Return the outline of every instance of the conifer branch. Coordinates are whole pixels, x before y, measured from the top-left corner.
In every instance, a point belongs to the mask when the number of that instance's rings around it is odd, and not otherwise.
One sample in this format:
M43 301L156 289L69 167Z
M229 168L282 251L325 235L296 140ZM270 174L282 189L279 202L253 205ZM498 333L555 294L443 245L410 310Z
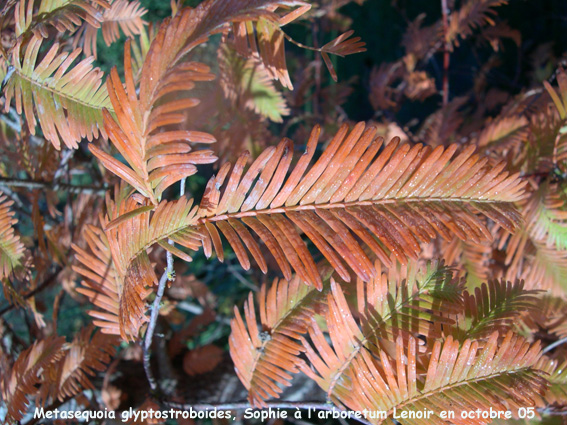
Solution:
M38 189L58 191L62 191L76 194L80 193L91 194L100 196L104 196L108 188L106 185L101 186L93 185L83 185L60 182L52 182L37 180L0 177L0 187L34 189Z

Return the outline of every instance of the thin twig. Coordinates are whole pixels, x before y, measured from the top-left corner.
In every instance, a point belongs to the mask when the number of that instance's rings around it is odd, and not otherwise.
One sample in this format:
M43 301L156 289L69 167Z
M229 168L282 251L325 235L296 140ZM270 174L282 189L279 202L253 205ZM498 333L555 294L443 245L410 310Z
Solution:
M449 26L448 20L449 10L447 0L441 0L442 15L443 33L444 40L443 47L443 83L442 81L443 86L442 90L443 94L443 106L446 106L448 104L449 96L449 74L450 52L449 54L450 47L447 40L448 24Z
M283 30L279 29L280 31L287 40L293 44L294 44L300 48L307 50L318 52L321 52L322 48L317 48L305 45L297 41L290 36L285 32Z
M103 196L108 188L104 187L89 185L76 185L65 183L46 182L46 181L11 178L0 177L0 187L6 187L11 188L20 187L30 189L50 189L55 191L60 190L72 193L83 193L99 195Z
M542 354L544 354L563 344L567 342L567 337L565 337L553 343L548 346L543 350L542 349Z
M147 330L144 338L143 351L143 362L146 376L151 389L154 393L157 389L157 384L151 369L150 354L150 350L153 340L153 336L157 322L161 301L165 290L166 282L172 278L174 272L173 261L173 257L170 251L166 252L167 265L165 270L160 279L156 296L151 307L151 312ZM180 197L183 197L185 192L185 179L182 179L180 185ZM168 244L173 244L173 241L168 240Z
M146 375L149 384L152 391L156 391L157 385L151 369L150 358L150 351L158 315L161 301L169 275L172 271L167 269L162 275L160 279L156 296L152 305L150 318L145 336L143 348L143 362Z
M555 416L567 416L567 410L561 410L561 408L556 409L552 407L547 407L543 408L538 408L537 410L540 414L544 415Z

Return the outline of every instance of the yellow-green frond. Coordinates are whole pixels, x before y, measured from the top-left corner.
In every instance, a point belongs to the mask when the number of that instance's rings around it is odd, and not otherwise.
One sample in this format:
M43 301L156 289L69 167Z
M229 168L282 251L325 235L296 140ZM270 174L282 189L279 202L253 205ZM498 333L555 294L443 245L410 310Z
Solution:
M59 53L59 45L55 43L39 62L38 57L42 42L41 38L34 37L27 45L23 53L18 46L13 50L12 64L14 71L6 82L5 93L6 99L5 108L7 112L13 99L18 114L24 113L31 133L35 134L38 121L45 138L51 142L58 150L61 146L61 140L69 148L77 148L80 141L84 138L90 140L104 134L102 108L112 109L106 88L102 83L103 71L92 67L93 57L85 59L70 67L82 50L76 49L71 53L65 52Z

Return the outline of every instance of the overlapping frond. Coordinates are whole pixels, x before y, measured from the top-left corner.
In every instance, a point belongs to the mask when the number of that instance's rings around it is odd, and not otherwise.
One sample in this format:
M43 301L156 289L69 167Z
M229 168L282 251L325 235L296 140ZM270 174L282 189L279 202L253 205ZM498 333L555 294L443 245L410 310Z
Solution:
M93 327L89 326L80 331L71 344L65 344L65 338L54 336L39 340L21 353L11 368L5 370L0 385L2 399L7 409L6 423L19 423L26 411L30 396L37 396L35 404L45 406L47 402L63 401L75 395L81 390L94 388L88 377L95 375L96 371L101 371L105 369L115 351L114 345L117 340L97 332L93 336Z
M522 210L526 222L515 234L508 238L502 238L500 242L502 248L506 243L506 252L507 256L505 262L508 267L506 278L510 280L520 278L533 285L537 283L538 288L560 291L564 287L567 276L567 252L565 244L567 240L567 228L565 202L565 195L560 185L553 183L545 183L539 187L537 191L533 192L525 204Z
M508 3L508 0L468 0L456 13L452 15L448 30L445 35L446 42L452 45L459 45L459 39L464 39L471 35L476 28L486 25L495 25L494 18L496 14L494 8Z
M105 9L109 7L109 3L105 0L43 0L39 1L39 7L37 0L20 0L15 6L14 12L15 28L15 33L16 37L21 37L30 32L39 37L47 38L48 34L47 29L48 25L55 27L59 32L72 31L84 21L96 28L100 27L102 19L102 13L96 6Z
M15 232L14 227L18 220L14 217L15 212L10 209L14 202L2 194L0 197L0 280L4 280L5 278L9 277L12 272L20 263L25 248L19 237Z
M287 3L291 6L298 6L298 8L280 17L274 13L260 17L256 20L241 20L233 23L233 31L236 50L245 57L254 56L261 59L270 78L277 80L285 87L293 89L287 68L285 54L285 37L279 26L284 25L296 19L308 11L311 7L308 3L294 0L290 2L278 2L283 6ZM276 7L270 7L269 10L275 13Z
M524 253L525 257L520 261L520 273L519 277L530 283L532 286L550 291L555 294L563 294L567 285L567 251L556 250L537 242L533 244L533 250L528 250ZM512 276L513 268L509 269L509 276Z
M58 360L63 354L61 350L65 341L64 337L56 337L54 336L34 342L31 346L21 353L10 370L3 371L3 376L1 382L1 390L2 397L7 409L7 420L11 422L15 422L22 419L27 407L29 401L28 397L36 393L37 389L36 385L40 382L42 372L52 363Z
M490 241L475 242L467 241L463 241L455 237L450 243L443 244L441 249L442 257L447 264L459 267L462 271L466 273L467 287L472 289L490 279L492 270L490 269L493 247Z
M557 73L558 90L556 91L548 81L543 81L544 86L551 98L558 112L561 119L563 120L567 119L567 74L564 69L560 69Z
M491 46L494 51L502 51L504 48L504 40L508 39L514 42L518 48L522 43L522 35L520 31L511 27L505 22L500 21L491 26L483 28L476 42L477 45L481 45L486 44Z
M41 38L33 37L25 48L25 54L18 45L13 51L13 61L14 71L6 83L5 92L6 99L5 111L9 110L13 98L17 112L25 115L30 132L35 135L38 120L44 135L56 148L60 149L61 139L68 148L77 148L82 138L92 139L98 137L100 131L104 136L102 108L112 108L106 88L102 83L103 72L92 66L93 58L86 58L71 68L71 66L82 50L76 49L71 53L65 52L59 53L59 44L54 44L38 64L38 56L42 42Z
M440 36L440 26L441 22L428 26L424 26L424 22L426 17L426 13L420 13L413 21L409 22L405 32L402 37L401 44L404 48L408 56L416 58L424 58L432 50Z
M147 27L143 27L140 32L139 36L131 43L132 53L132 68L134 76L134 81L139 82L141 72L146 57L149 51L151 44L156 36L158 28L154 25L150 25Z
M101 311L89 311L90 315L95 318L94 324L102 328L104 333L121 335L123 339L136 339L140 328L148 319L145 315L146 309L144 301L151 292L151 286L157 283L157 277L147 254L147 249L157 243L188 262L192 258L179 249L167 243L167 238L171 238L174 242L193 250L199 249L202 238L195 227L197 207L192 208L192 202L185 199L173 202L163 201L154 211L152 206L141 206L131 197L125 200L121 195L116 195L116 203L107 199L107 215L102 221L103 229L90 225L84 233L90 252L74 246L76 257L81 265L73 269L89 280L83 281L84 287L76 290L89 298Z
M557 407L562 407L567 406L567 361L560 361L554 360L544 357L543 356L535 367L547 375L544 375L550 384L544 396L545 401L550 405Z
M533 218L530 223L529 230L532 237L538 241L542 241L547 247L554 247L558 250L563 251L567 251L567 195L564 188L560 185L552 184L545 193L539 204Z
M211 135L199 132L174 130L162 131L163 127L179 124L186 118L183 111L198 104L198 99L191 98L171 99L170 94L192 90L196 81L209 81L214 77L205 65L192 62L184 63L180 60L196 46L205 41L210 35L223 29L231 22L244 22L251 23L266 18L275 19L274 10L281 5L296 5L297 1L279 1L255 0L219 2L208 0L193 8L186 8L178 12L174 18L164 21L152 43L144 62L140 78L140 87L138 95L132 72L130 44L125 46L125 89L116 71L112 71L108 81L109 94L116 113L116 120L109 114L105 114L105 126L113 143L127 161L129 166L124 165L96 147L91 146L92 151L108 169L122 178L157 205L163 191L176 182L195 173L197 164L214 162L217 158L208 150L191 152L191 143L211 143L216 141Z
M284 87L293 89L287 68L285 57L285 39L287 38L296 44L305 47L300 43L295 42L288 36L282 32L281 27L295 20L310 10L311 5L302 1L290 1L286 6L299 6L298 8L282 16L275 15L262 17L255 22L243 21L233 24L233 30L236 48L239 53L246 57L254 56L261 59L270 77L275 80L279 80ZM307 48L321 53L323 60L333 79L337 82L337 75L330 59L329 53L343 57L349 55L366 51L364 42L358 37L350 38L355 31L350 30L340 35L320 48Z
M524 289L524 281L511 282L492 280L476 288L473 294L465 291L463 296L464 302L464 312L458 316L459 328L458 337L461 341L468 338L477 339L485 337L497 330L505 332L522 314L531 312L539 308L539 299L536 295L541 291Z
M405 338L409 335L420 335L431 337L440 336L440 325L451 325L456 322L446 319L450 314L460 310L462 306L463 279L457 277L453 269L442 264L431 263L419 270L414 263L400 270L390 270L389 274L383 273L379 261L374 264L378 277L367 283L357 280L357 310L362 324L361 328L362 332L361 346L380 345L380 339L393 341L400 334ZM327 324L331 322L334 332L340 332L347 322L328 315ZM346 306L337 291L335 298L335 304L341 308Z
M114 0L111 4L110 8L105 11L102 20L102 33L105 44L110 45L119 38L119 29L123 32L126 37L132 37L139 34L146 23L142 18L148 10L142 7L139 1L118 0Z
M418 140L435 146L442 145L448 145L462 124L463 120L460 110L467 101L467 97L455 97L446 105L426 118L419 130L417 134Z
M525 140L528 126L528 119L523 115L516 115L508 116L504 115L488 123L480 133L476 141L477 145L480 147L484 147L492 151L502 149L510 144L517 143Z
M461 302L462 281L453 277L451 269L433 264L421 271L416 271L414 267L410 267L402 274L389 277L381 272L381 266L377 262L377 278L365 284L359 280L357 287L357 303L361 326L357 324L341 288L335 281L331 279L331 293L327 298L328 311L325 318L331 344L327 341L318 325L314 322L308 332L314 348L305 340L303 342L309 362L314 365L319 375L315 374L308 368L301 368L326 392L329 399L336 401L343 394L349 392L349 376L354 373L359 360L373 347L380 347L385 350L392 350L392 345L387 341L395 341L398 336L405 340L414 336L439 337L440 324L450 325L456 323L447 315L458 312Z
M404 91L404 94L411 100L418 101L423 101L429 97L437 93L435 86L435 80L424 71L414 71L406 74L405 79L407 86Z
M234 103L236 108L244 107L257 113L275 122L282 122L282 116L289 115L289 109L283 96L275 87L262 62L252 58L242 58L229 44L225 44L220 47L218 55L219 59L220 81L225 97Z
M554 335L557 339L567 337L567 302L564 298L547 295L540 300L537 310L531 311L529 315L523 317L523 323L534 332L545 332Z
M97 371L104 371L115 352L116 339L97 331L93 335L93 326L83 328L77 335L72 342L67 346L63 356L58 360L50 364L43 373L42 385L39 390L37 404L44 406L57 400L62 401L75 395L80 391L87 389L95 389L88 376L95 376Z
M558 86L558 92L546 81L543 82L544 86L549 94L554 104L560 119L560 126L559 130L556 134L554 142L553 163L558 165L564 173L567 168L567 127L564 122L567 118L567 72L563 69L559 69L556 75Z
M129 42L127 44L125 58L126 92L114 68L107 83L111 100L117 117L117 122L108 111L104 111L105 128L114 145L126 160L129 167L122 163L94 145L90 146L91 151L102 163L105 167L126 181L155 204L159 201L164 190L176 182L197 172L196 164L211 163L217 159L210 150L200 150L192 152L191 143L211 143L216 140L209 134L194 131L178 130L156 132L160 127L178 124L186 119L182 111L199 103L199 99L191 98L169 101L154 108L150 104L145 110L141 99L136 96L131 65ZM177 69L177 73L170 73L169 81L164 81L157 95L158 98L175 91L192 89L195 81L208 81L214 78L205 65L190 62Z
M229 340L230 352L239 378L249 392L249 400L252 405L258 407L266 407L265 400L271 397L278 397L282 391L281 386L289 386L293 374L299 372L299 365L305 363L298 355L304 350L299 340L301 335L306 333L314 314L323 312L327 291L317 291L312 287L306 285L297 277L288 282L282 279L276 279L268 291L263 284L258 297L260 320L260 329L258 326L252 292L244 306L244 321L237 307L234 308L235 316L231 323L232 332Z
M192 200L182 199L170 202L164 201L153 211L143 206L138 209L134 199L130 198L115 212L114 217L120 217L117 221L103 223L108 239L113 258L121 274L126 274L133 261L146 251L149 247L169 237L175 240L180 239L177 233L195 225L197 208L192 206ZM174 250L173 246L163 244L165 249L170 249L173 253L190 262L190 257ZM190 246L196 248L199 244L194 244ZM136 214L131 216L130 212Z
M208 246L214 245L217 255L222 259L222 246L217 226L228 240L245 269L250 263L243 242L262 269L265 261L247 226L266 244L287 279L291 278L292 268L304 282L320 287L321 281L312 258L301 236L302 232L310 239L345 281L350 281L349 268L366 282L374 276L374 267L362 248L359 239L385 264L390 264L392 255L403 264L418 257L421 242L428 242L438 234L447 239L456 236L463 240L480 241L491 237L480 215L487 216L500 225L512 231L520 218L512 203L521 197L523 185L516 175L509 176L502 163L492 168L469 147L456 156L457 146L431 148L422 146L400 145L397 137L383 147L383 138L375 138L376 129L359 122L348 135L348 126L342 126L314 165L309 164L316 151L320 130L317 126L311 134L305 152L286 179L292 161L293 143L288 138L264 151L244 173L247 152L239 158L229 175L230 166L226 164L209 183L201 204L201 222L207 228Z
M125 0L112 0L108 8L103 13L98 26L86 25L84 35L84 49L87 56L93 55L96 59L97 53L96 43L99 26L104 40L107 46L109 46L119 39L121 30L127 38L134 38L134 36L144 33L144 28L146 24L143 18L147 11L138 0L133 1Z
M488 410L505 411L534 406L546 389L546 380L539 375L535 365L541 355L539 344L531 345L522 338L510 332L502 340L496 331L481 349L477 341L467 340L461 344L449 337L443 342L437 340L429 358L421 364L416 340L411 336L406 343L401 337L396 340L395 352L392 356L381 349L372 354L365 351L355 361L356 368L340 379L349 383L349 388L334 397L334 401L356 411L387 412L386 416L392 418L395 408L399 414L396 420L403 425L425 423L423 418L400 417L400 412L433 411L432 415L426 418L427 423L436 425L447 424L447 419L440 416L441 411L452 411L456 416L449 421L456 424L489 424L493 419L480 417L473 420L461 416L461 411ZM382 423L385 418L368 418L374 424ZM322 362L318 367L320 373L326 369ZM330 352L326 355L331 358L334 353Z
M100 228L93 226L87 226L84 231L84 238L90 249L90 253L74 246L75 257L81 266L73 266L74 271L85 277L82 283L83 287L77 288L77 292L86 296L99 310L88 311L89 315L94 318L93 324L101 328L103 333L122 335L127 339L136 339L139 329L146 320L142 314L137 314L135 320L131 316L127 322L128 326L124 331L120 329L121 317L127 313L121 311L121 299L124 295L124 285L129 283L123 281L112 262L112 257L107 237ZM128 302L140 306L149 293L144 287L144 293L133 292L133 298Z

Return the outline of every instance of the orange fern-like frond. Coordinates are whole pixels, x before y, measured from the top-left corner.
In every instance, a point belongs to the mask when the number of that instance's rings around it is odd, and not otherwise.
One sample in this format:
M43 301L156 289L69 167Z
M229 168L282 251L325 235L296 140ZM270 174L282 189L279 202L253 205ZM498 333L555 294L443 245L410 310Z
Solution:
M102 33L105 43L109 45L116 41L119 37L119 28L123 32L126 37L132 37L139 34L146 22L141 18L148 12L138 1L118 0L114 0L111 4L110 8L104 12L102 20Z
M547 296L542 297L538 305L538 309L530 311L530 314L524 316L523 321L528 328L535 332L545 332L554 336L559 339L567 337L567 301L561 297Z
M479 242L463 241L457 238L455 238L447 243L443 243L441 249L442 257L448 265L453 265L466 273L467 285L468 288L473 288L488 280L492 275L492 271L490 268L493 249L491 241L483 241Z
M121 317L128 313L121 311L122 306L127 304L120 301L124 296L124 285L129 285L130 283L122 279L112 262L112 257L107 237L100 228L93 226L87 226L83 232L83 236L91 252L74 245L75 257L80 265L73 266L73 270L86 278L82 283L83 287L77 288L77 292L86 296L99 310L88 311L89 315L94 318L93 324L101 328L103 333L121 335L125 339L135 339L138 335L138 330L146 320L143 312L121 321ZM139 309L143 309L143 301L149 293L145 287L143 294L135 291L131 294L130 305L136 305ZM121 329L120 323L127 323L126 329ZM155 276L153 269L149 269L149 276Z
M169 101L153 108L153 105L157 100L174 91L191 89L196 81L208 81L215 77L209 73L209 68L199 63L185 63L169 74L169 78L157 87L152 99L144 98L148 93L142 89L139 98L136 94L130 54L130 43L126 42L125 61L126 91L119 78L116 69L112 70L107 84L111 100L117 117L117 122L108 111L104 111L105 128L114 145L126 160L129 167L122 163L94 145L90 146L91 152L101 161L104 166L127 182L152 201L156 205L165 189L179 180L196 173L196 164L211 163L217 159L210 150L192 151L191 142L210 143L215 141L213 137L205 133L179 130L156 132L162 127L178 124L184 120L185 116L182 111L199 103L197 99L191 98ZM141 86L147 83L147 74L142 73Z
M7 420L10 422L15 422L22 419L27 407L29 401L28 397L37 393L38 389L36 386L40 381L42 372L46 370L50 364L56 361L63 355L62 348L65 341L64 337L51 337L34 342L31 346L21 353L10 370L4 370L2 380L0 381L2 398L7 409Z
M547 404L556 407L563 407L567 406L567 361L552 360L544 356L540 360L536 366L536 368L542 371L549 383L549 387L543 397Z
M489 122L481 132L475 142L478 146L493 151L497 150L501 151L504 147L515 143L519 143L525 140L527 131L528 121L526 117L522 115L518 115L506 116L506 115Z
M558 90L556 91L551 85L548 81L543 81L543 85L550 96L558 112L561 119L563 120L567 119L567 74L564 69L560 69L557 73Z
M109 3L105 0L41 0L36 11L37 0L20 0L15 6L14 14L15 26L15 33L16 37L20 37L24 36L28 33L32 33L39 37L47 38L48 34L47 29L48 25L55 27L59 32L72 31L81 24L81 20L96 28L100 27L102 18L102 14L97 6L103 9L110 8Z
M353 29L342 34L335 39L325 45L320 49L322 57L326 66L334 81L339 81L333 65L328 54L332 54L343 57L349 55L364 52L366 52L365 43L360 41L361 37L350 38L354 32Z
M77 291L88 297L101 311L89 311L90 315L95 318L94 324L102 328L103 332L120 335L125 340L136 339L140 328L148 319L145 315L146 309L144 301L151 292L151 286L157 283L157 278L146 251L156 243L187 261L191 261L191 257L179 249L166 242L168 238L181 245L196 251L200 246L202 237L196 229L196 207L192 208L192 202L184 199L174 202L163 201L155 210L150 206L141 206L132 198L125 199L123 194L117 193L115 201L107 200L107 214L102 221L103 229L90 225L85 232L85 237L90 253L75 245L76 257L81 266L75 266L74 270L88 279Z
M567 211L565 197L559 184L545 182L523 203L522 211L526 223L513 235L509 237L503 237L500 241L500 248L506 246L506 256L505 264L509 266L506 275L507 280L524 279L528 284L533 285L537 282L538 288L549 289L558 292L565 287L567 276Z
M376 263L378 276L368 284L358 281L357 294L358 315L361 319L361 326L357 323L341 288L332 278L331 283L331 293L327 298L328 311L325 317L331 343L326 339L319 326L314 322L309 330L309 335L316 349L304 340L307 358L320 374L315 376L307 367L302 369L310 375L327 394L329 399L336 401L342 394L350 392L348 376L356 373L359 361L374 347L380 347L385 350L392 350L391 341L395 341L398 336L405 340L418 336L437 338L441 336L439 329L439 325L452 325L456 322L447 316L458 312L462 302L461 298L462 282L453 276L451 269L430 265L425 270L418 272L412 266L405 271L406 278L390 276L381 273L380 264Z
M102 125L102 108L112 108L106 88L102 83L103 72L91 65L95 58L86 58L71 68L71 65L81 52L78 48L71 53L65 52L59 53L59 44L54 44L38 64L38 56L42 42L41 38L33 37L23 53L19 46L14 49L12 63L14 71L6 82L5 93L6 98L5 111L9 110L13 98L18 114L24 113L31 134L35 134L37 121L39 121L44 137L60 150L61 139L68 148L77 148L82 138L92 139L98 137L99 131L105 135Z
M268 291L266 285L262 285L258 298L261 328L258 327L252 292L244 306L244 321L237 307L234 308L235 316L231 323L232 332L229 341L230 351L237 375L248 391L250 403L257 407L266 407L265 400L271 397L278 397L282 390L280 386L289 386L293 375L299 371L299 365L304 362L298 355L304 350L298 338L307 331L314 313L322 314L327 291L317 291L302 282L296 277L288 282L282 279L275 280Z
M559 69L556 75L558 86L558 92L546 81L543 82L545 88L549 94L554 104L560 119L560 126L559 131L556 132L553 155L553 163L561 167L562 171L567 170L567 127L566 123L567 117L567 72L563 69Z
M12 272L19 264L24 252L25 248L18 235L16 234L13 226L19 221L14 217L15 212L10 209L14 202L8 199L3 193L0 197L0 280L4 280L5 278L9 277Z
M43 374L42 384L39 391L37 404L44 406L57 400L62 401L75 395L80 391L94 388L88 376L94 376L96 372L105 370L115 352L116 339L97 331L93 335L93 327L89 326L84 328L79 332L71 343L67 346L63 356L58 360L50 364Z
M242 57L228 44L223 44L218 51L220 82L225 97L231 101L236 108L245 108L254 112L275 122L282 122L282 116L289 115L290 111L282 94L275 88L274 84L262 62L252 57L247 59Z
M360 245L359 239L374 252L383 263L390 264L392 255L403 264L418 257L421 242L428 242L438 234L447 239L456 236L463 240L479 241L492 238L479 215L485 215L512 232L520 218L512 203L521 197L523 184L516 175L509 176L500 164L492 168L469 147L456 156L457 146L431 148L422 146L400 145L398 137L382 148L383 138L375 138L376 129L359 122L348 135L348 126L342 126L314 165L309 164L316 151L320 130L317 126L311 134L305 151L288 177L294 144L287 139L264 151L245 172L248 152L239 158L230 174L227 163L209 183L201 204L201 222L206 228L209 241L222 261L222 246L217 226L229 241L242 265L247 268L250 264L244 243L260 267L265 271L265 260L248 227L266 244L287 279L291 278L292 267L303 281L321 287L321 279L301 234L305 234L323 254L344 281L350 281L349 268L366 282L374 276L374 267Z
M508 0L469 0L463 4L459 10L451 16L449 27L445 35L446 42L452 45L459 45L459 41L468 37L472 34L475 29L487 25L495 25L494 18L496 14L495 8L507 4Z
M365 351L354 362L355 367L341 377L341 382L348 383L348 389L333 395L332 400L357 412L385 412L385 417L369 416L370 423L377 424L397 413L396 420L404 425L417 423L409 414L417 412L432 411L426 420L428 424L440 425L448 423L441 415L441 411L452 411L456 416L449 421L461 425L473 423L470 419L461 417L461 411L493 409L499 411L516 410L537 405L546 389L547 382L538 372L536 364L541 355L539 343L531 345L522 338L510 332L502 339L496 331L482 348L477 341L467 340L461 344L449 337L443 342L437 340L430 355L420 356L415 338L411 337L405 342L400 336L396 341L393 353L389 354L383 350ZM324 353L325 363L333 362L335 354L332 350ZM321 375L328 373L323 362L315 365ZM474 424L489 424L492 419L474 418ZM407 419L399 413L404 411L408 413Z
M285 54L285 37L279 26L284 25L298 18L310 9L311 5L304 2L295 0L289 3L293 6L299 6L298 8L282 16L277 15L275 12L278 6L273 6L268 9L271 13L260 17L256 21L250 20L241 20L233 24L233 30L235 41L235 47L240 54L246 57L253 55L261 59L269 75L272 79L279 80L283 86L293 90L293 88L287 68Z
M198 100L193 98L171 99L165 95L191 90L197 81L208 81L214 78L205 65L192 62L184 63L180 60L196 46L207 40L210 35L224 29L228 23L245 21L250 22L273 16L273 9L280 4L286 4L290 2L259 0L221 2L209 0L199 4L196 8L186 8L178 12L174 18L164 21L152 43L144 62L140 78L140 87L138 95L133 77L129 42L125 47L125 89L116 71L112 71L108 81L109 94L116 113L116 120L109 114L105 114L105 126L113 143L127 161L129 167L92 145L91 150L108 169L125 180L157 206L164 189L178 181L195 173L197 164L214 162L217 158L208 150L192 152L191 143L211 143L216 141L211 135L199 132L173 130L161 131L164 127L179 124L186 118L183 111L198 104Z
M104 11L100 20L100 25L94 26L86 24L84 30L84 49L87 56L93 55L96 59L97 55L97 46L96 42L99 28L102 28L102 34L105 44L109 46L120 38L120 29L126 37L131 38L144 32L144 28L146 24L142 17L146 14L147 10L141 6L140 1L118 0L114 0L110 2L110 7Z

